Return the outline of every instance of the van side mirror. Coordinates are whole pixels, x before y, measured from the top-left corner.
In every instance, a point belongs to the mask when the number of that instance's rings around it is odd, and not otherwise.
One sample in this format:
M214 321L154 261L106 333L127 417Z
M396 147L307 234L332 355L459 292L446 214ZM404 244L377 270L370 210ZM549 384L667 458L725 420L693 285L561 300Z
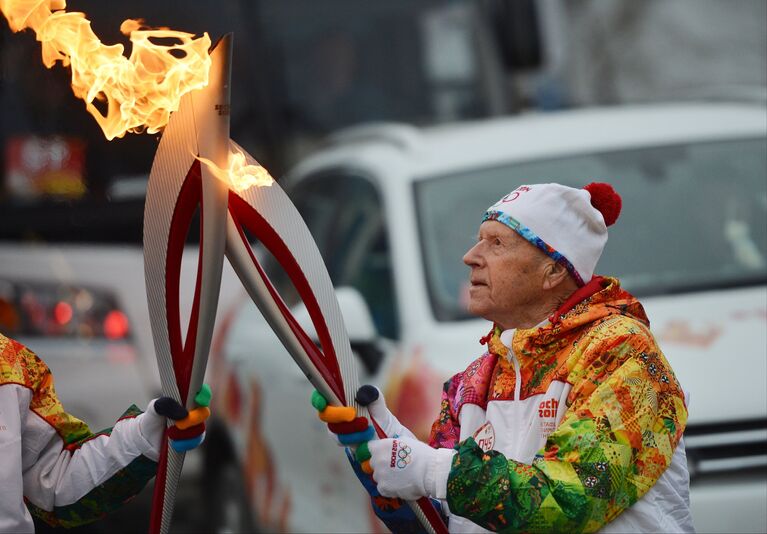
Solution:
M369 307L359 291L353 287L346 286L336 288L336 295L352 349L359 357L369 375L375 373L380 365L384 355L379 346L379 338ZM305 305L301 302L293 310L293 315L301 326L314 341L318 344L318 338Z
M378 336L368 305L358 290L352 287L345 286L336 288L336 295L351 343L367 343L374 342Z
M384 354L379 345L379 337L368 306L360 292L352 287L345 286L336 288L336 294L353 351L357 353L368 374L374 374L378 369L383 359Z

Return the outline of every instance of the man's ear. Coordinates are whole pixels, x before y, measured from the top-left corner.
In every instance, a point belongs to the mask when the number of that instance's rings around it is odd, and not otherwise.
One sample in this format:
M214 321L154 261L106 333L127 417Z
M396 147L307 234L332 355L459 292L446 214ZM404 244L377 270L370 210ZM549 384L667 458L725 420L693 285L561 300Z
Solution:
M554 289L567 280L569 273L565 267L561 263L550 261L545 264L543 272L543 276L542 289L547 290Z

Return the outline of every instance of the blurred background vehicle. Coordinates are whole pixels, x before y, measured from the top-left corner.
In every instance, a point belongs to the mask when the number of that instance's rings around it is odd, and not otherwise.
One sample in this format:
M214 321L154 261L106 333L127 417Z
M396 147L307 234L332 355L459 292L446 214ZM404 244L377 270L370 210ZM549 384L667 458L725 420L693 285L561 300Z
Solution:
M123 18L143 18L148 24L219 36L234 31L232 136L288 188L315 231L336 285L357 288L339 293L355 332L377 331L375 344L367 333L355 346L370 379L386 385L393 398L420 398L411 375L434 349L418 345L404 327L455 324L474 332L462 315L460 253L477 226L474 216L507 187L506 172L519 181L572 179L574 186L603 173L629 198L643 198L646 215L627 212L613 234L625 248L603 259L603 272L622 274L637 293L738 285L763 276L764 212L758 208L765 175L757 154L767 151L763 139L746 142L742 114L767 120L767 4L759 0L741 0L736 10L727 2L688 0L396 0L374 3L351 0L199 0L191 4L138 0L128 3L70 0L68 9L86 11L96 33L107 43L126 43L118 29ZM12 34L0 21L0 329L36 349L53 368L64 405L97 429L109 424L132 401L143 406L159 389L144 294L141 243L144 194L158 135L131 135L109 143L70 91L67 70L43 68L38 44L30 33ZM338 485L328 483L302 520L294 517L305 491L284 465L271 464L274 441L266 430L285 423L273 410L279 394L305 398L301 376L284 383L286 354L274 355L247 384L229 380L225 367L216 367L223 423L235 425L234 443L217 443L223 454L252 445L249 460L220 466L206 481L222 489L221 498L199 502L196 464L203 459L192 453L174 527L180 532L199 530L209 505L236 525L246 489L256 524L302 528L313 523L348 530L340 513L327 524L316 508L337 498ZM725 465L740 454L753 460L754 486L695 482L699 525L717 525L706 518L744 519L743 529L767 530L764 514L754 519L735 505L765 495L764 424L758 428L727 427L737 434L708 435L721 427L701 426L701 465ZM680 358L692 358L727 339L733 353L766 352L764 301L753 303L753 289L726 293L744 304L733 307L732 318L743 326L737 335L717 321L675 316L662 331ZM696 132L697 121L716 113L708 106L652 112L647 107L625 112L639 132L621 144L591 132L596 115L586 112L561 119L571 130L542 134L533 128L539 114L555 120L561 110L683 100L756 103L751 107L719 109L721 125ZM235 306L245 298L228 269L219 310L218 362L256 352L254 346L239 347L235 332L252 313ZM717 392L740 391L744 420L763 407L765 398L744 388L742 381L761 380L755 392L767 384L764 363L722 374ZM134 532L145 529L149 489L120 515L82 531ZM516 117L527 133L507 141L504 151L447 139L505 129L507 116ZM477 349L471 333L429 377L436 385ZM630 244L679 228L688 239L654 241L654 254L640 255ZM364 149L392 157L386 172L374 165L337 154ZM433 142L450 143L442 166L424 166L419 156ZM428 397L402 417L420 427L436 413ZM720 499L723 490L744 492L725 516L701 498ZM699 406L720 422L715 395L693 391L692 410ZM323 458L337 480L350 475L337 451L325 450ZM185 288L194 263L196 235L189 235L182 273ZM666 306L647 305L657 333ZM444 213L429 199L438 194L457 209ZM350 129L358 124L396 121L394 126ZM303 178L315 165L328 179ZM267 376L285 390L266 393ZM286 451L299 443L277 432ZM685 299L697 309L720 303ZM399 303L413 291L412 307ZM388 173L413 177L382 180ZM254 336L262 323L252 315Z
M763 106L700 104L640 106L584 110L419 129L399 124L359 127L336 134L325 148L300 163L284 182L318 243L333 280L364 381L381 387L394 414L424 440L439 409L442 382L483 353L478 341L492 325L465 312L468 278L460 257L472 244L483 211L515 185L554 180L577 188L592 180L611 182L624 198L624 208L597 270L616 277L645 304L654 332L691 400L686 442L692 478L691 498L695 523L700 532L761 532L767 525L767 394L764 389L767 301L767 125ZM366 495L307 403L311 387L249 301L219 329L221 352L214 355L211 373L215 391L222 391L208 436L205 485L212 531L261 529L291 532L377 531L381 528L370 514ZM275 268L269 275L288 304L305 320L307 315L284 273Z

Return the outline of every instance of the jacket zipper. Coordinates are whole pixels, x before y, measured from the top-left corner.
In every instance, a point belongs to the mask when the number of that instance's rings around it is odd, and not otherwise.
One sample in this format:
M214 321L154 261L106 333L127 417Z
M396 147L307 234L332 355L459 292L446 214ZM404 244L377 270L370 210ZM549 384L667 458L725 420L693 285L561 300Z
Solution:
M521 373L520 364L512 348L509 348L509 354L511 358L511 362L514 369L515 375L514 401L520 400L521 392Z
M501 335L501 341L508 350L508 355L515 372L515 381L514 396L513 400L517 401L520 399L521 389L521 373L520 364L512 347L513 341L514 330L506 330ZM504 341L508 339L508 344Z

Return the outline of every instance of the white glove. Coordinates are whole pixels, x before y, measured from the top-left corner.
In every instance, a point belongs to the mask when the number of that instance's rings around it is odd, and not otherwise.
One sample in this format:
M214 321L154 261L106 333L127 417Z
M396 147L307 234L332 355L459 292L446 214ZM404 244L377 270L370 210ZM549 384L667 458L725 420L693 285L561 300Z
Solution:
M144 441L140 444L140 449L143 454L154 461L158 461L162 444L162 440L167 423L166 417L159 414L155 411L154 406L156 399L152 399L149 403L145 412L137 416L139 434Z
M455 451L451 449L434 449L414 438L403 437L369 441L368 446L371 454L370 465L373 470L373 478L381 495L385 497L396 497L412 501L425 495L440 499L446 499L447 481Z
M367 408L370 415L384 431L387 436L392 437L407 437L416 439L414 434L407 428L399 422L399 421L388 408L382 392L377 387L374 389L378 390L378 398L368 404Z
M210 410L207 405L210 399L210 388L204 384L194 401L204 403L189 411L178 402L170 397L161 397L150 401L145 412L137 417L139 433L144 443L140 443L140 450L149 458L156 461L159 457L163 439L169 420L176 423L168 429L169 445L178 452L185 452L199 446L205 438L205 420L210 416Z

